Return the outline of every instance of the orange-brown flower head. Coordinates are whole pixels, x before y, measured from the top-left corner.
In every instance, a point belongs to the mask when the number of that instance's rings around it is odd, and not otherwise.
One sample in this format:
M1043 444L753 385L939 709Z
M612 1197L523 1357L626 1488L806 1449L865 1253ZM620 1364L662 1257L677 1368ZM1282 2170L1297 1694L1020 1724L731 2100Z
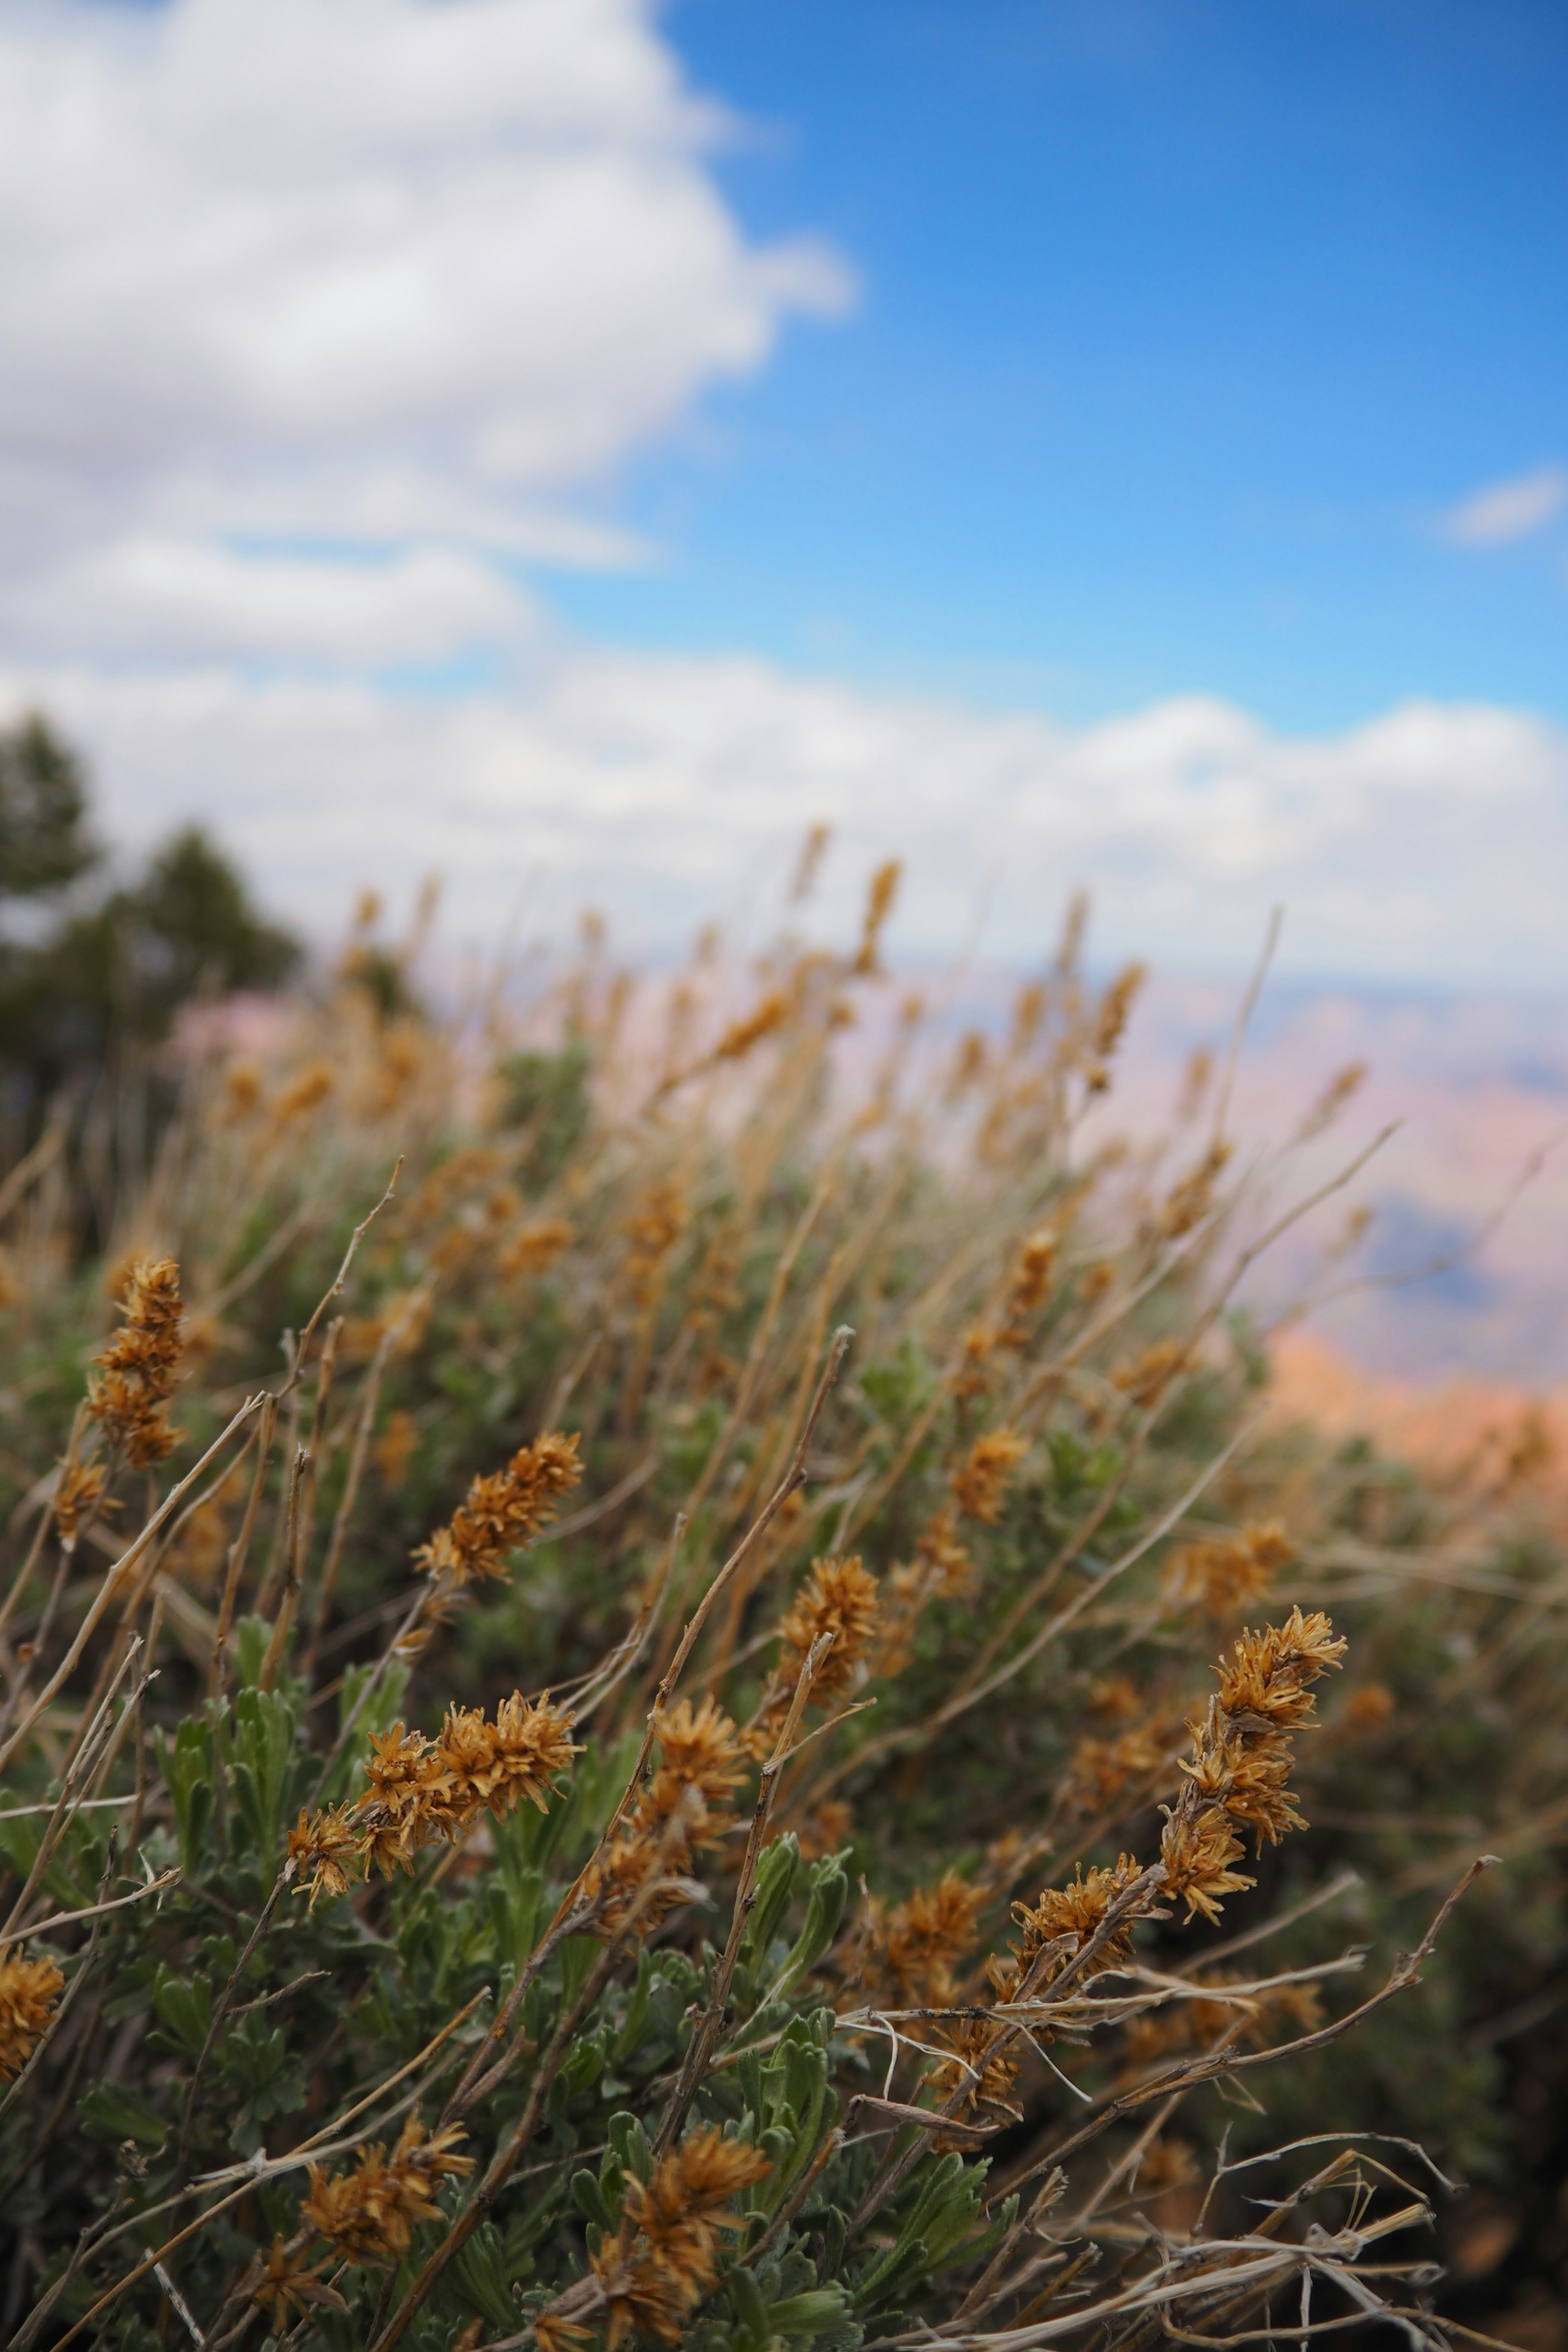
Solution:
M716 1064L742 1060L754 1046L784 1024L792 1010L789 995L778 989L766 992L750 1013L726 1028L712 1052L711 1060Z
M662 1761L641 1801L653 1818L662 1822L673 1817L689 1790L700 1799L705 1815L716 1816L744 1777L745 1764L733 1720L707 1695L695 1706L685 1698L656 1717L655 1730ZM722 1822L714 1817L708 1825L716 1832Z
M331 2243L340 2255L353 2263L381 2264L399 2261L407 2251L415 2226L439 2214L434 2193L442 2179L471 2171L474 2160L453 2152L465 2135L460 2127L448 2126L427 2139L418 2118L409 2117L389 2158L382 2143L363 2149L353 2171L330 2176L320 2164L310 2167L310 2191L300 2206L300 2220Z
M624 1269L626 1286L635 1306L643 1310L652 1307L659 1297L669 1258L688 1228L690 1213L684 1195L677 1184L663 1182L655 1185L643 1194L626 1222L629 1245Z
M1380 1730L1394 1714L1396 1703L1393 1694L1384 1683L1373 1681L1360 1685L1348 1694L1340 1711L1340 1720L1352 1732L1363 1736Z
M118 1507L113 1502L105 1503L104 1491L107 1481L107 1465L101 1462L83 1464L72 1457L62 1466L53 1502L56 1528L64 1549L73 1550L83 1527L103 1512Z
M306 2248L292 2249L280 2234L276 2236L267 2256L259 2257L249 2276L249 2301L268 2314L273 2333L281 2338L296 2320L308 2319L313 2308L324 2306L345 2314L349 2307L342 2294L318 2275L321 2257L312 2260Z
M1100 1931L1111 1908L1128 1893L1140 1874L1140 1866L1132 1857L1123 1853L1113 1867L1092 1866L1086 1874L1079 1864L1073 1880L1060 1889L1043 1890L1036 1906L1015 1905L1013 1916L1024 1932L1016 1951L1020 1978L1041 1952L1059 1938L1068 1939L1064 1957L1073 1958ZM1087 1971L1090 1975L1126 1960L1131 1950L1131 1917L1121 1919L1096 1954Z
M1162 1585L1167 1603L1174 1607L1195 1603L1211 1615L1220 1616L1262 1595L1294 1558L1294 1550L1279 1520L1245 1527L1240 1536L1193 1542L1179 1547L1166 1565Z
M464 1502L449 1522L415 1552L415 1561L433 1576L448 1576L459 1586L473 1578L494 1579L505 1574L509 1556L555 1517L557 1499L575 1488L582 1475L577 1436L553 1433L519 1449L504 1471L474 1477Z
M124 1325L94 1358L94 1371L89 1381L89 1409L110 1441L123 1445L128 1463L136 1469L153 1469L169 1455L183 1433L169 1426L166 1407L177 1381L183 1350L183 1309L178 1266L172 1257L137 1262L130 1271L121 1306Z
M1006 1487L1027 1450L1027 1440L1015 1433L1001 1430L984 1433L975 1439L950 1478L951 1489L959 1511L984 1525L995 1524L1001 1515Z
M351 1819L347 1807L327 1808L312 1815L301 1809L297 1826L288 1833L287 1874L298 1877L302 1889L309 1885L310 1911L322 1895L331 1896L344 1893L360 1868L362 1832Z
M871 876L863 919L861 939L852 968L857 976L872 977L880 971L879 949L880 938L892 908L902 872L901 861L892 858L877 868Z
M1021 1248L1007 1303L1007 1319L1010 1335L1025 1317L1036 1313L1047 1297L1057 1258L1058 1236L1054 1229L1046 1225L1027 1236Z
M531 1703L515 1692L499 1706L494 1723L487 1721L482 1708L450 1708L438 1742L442 1761L453 1777L455 1803L477 1811L485 1807L499 1821L512 1805L527 1801L545 1811L552 1781L581 1749L571 1740L572 1717L568 1711L552 1706L547 1698Z
M1139 1408L1146 1410L1157 1403L1189 1360L1189 1346L1173 1339L1152 1343L1130 1363L1119 1367L1111 1375L1115 1385Z
M498 1258L498 1268L503 1278L510 1280L545 1271L576 1237L574 1228L563 1218L551 1217L527 1222L510 1236Z
M1246 1851L1226 1810L1215 1804L1189 1816L1179 1809L1169 1811L1162 1839L1162 1857L1166 1872L1166 1892L1186 1899L1188 1921L1198 1912L1212 1923L1217 1920L1225 1895L1251 1887L1256 1882L1230 1867Z
M1265 1628L1260 1634L1247 1631L1235 1641L1232 1659L1219 1661L1220 1703L1227 1716L1257 1717L1262 1725L1283 1730L1294 1729L1310 1719L1316 1706L1310 1685L1326 1671L1339 1666L1349 1646L1343 1637L1335 1637L1328 1616L1316 1611L1306 1616L1297 1605L1283 1626Z
M1211 1144L1195 1166L1174 1185L1155 1219L1155 1233L1161 1239L1174 1240L1184 1236L1206 1217L1212 1208L1217 1182L1231 1157L1233 1147L1222 1139Z
M606 2352L613 2352L635 2328L672 2345L681 2341L682 2323L717 2281L720 2231L742 2227L740 2218L723 2210L733 2197L768 2174L769 2159L748 2143L726 2137L717 2126L704 2126L690 2132L679 2147L660 2159L647 2185L634 2179L626 2192L622 2232L590 2258L609 2305Z
M811 1696L822 1702L847 1690L875 1632L878 1620L878 1583L857 1555L817 1557L779 1626L783 1647L779 1673L793 1687L815 1642L826 1633L834 1635L832 1646L819 1660Z
M52 1958L26 1959L19 1945L11 1945L0 1956L0 2080L9 2080L23 2069L51 2021L64 1982L63 1973Z
M984 1894L949 1869L933 1887L918 1889L888 1916L883 1936L884 1966L903 2001L942 2002L951 1997L954 1967L973 1946L978 1916L984 1904Z

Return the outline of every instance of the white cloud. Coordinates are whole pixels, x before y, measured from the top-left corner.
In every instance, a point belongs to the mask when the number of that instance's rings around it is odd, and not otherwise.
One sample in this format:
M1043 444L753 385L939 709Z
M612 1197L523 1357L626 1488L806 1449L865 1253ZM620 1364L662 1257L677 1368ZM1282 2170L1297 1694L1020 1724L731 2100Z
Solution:
M763 364L788 313L840 310L850 296L846 266L820 243L750 243L714 184L706 156L723 122L690 93L645 0L182 0L141 12L62 0L7 8L0 21L0 273L6 352L0 381L0 572L23 583L35 566L173 529L470 541L561 562L636 560L636 543L563 503L683 416L706 386ZM170 650L188 641L181 606Z
M462 552L428 547L374 561L237 552L206 542L143 534L98 549L31 583L8 614L13 641L68 650L87 643L101 653L289 663L331 668L436 662L486 641L514 644L531 624L532 604L490 567Z
M1225 704L1188 698L1080 730L794 678L757 661L608 656L542 638L531 685L459 705L382 697L363 683L295 678L247 684L220 667L157 677L56 667L0 685L12 705L36 692L90 751L114 831L144 842L193 811L211 820L253 867L273 901L325 932L363 881L406 895L429 870L447 877L450 928L465 938L493 937L531 891L531 920L561 930L585 899L605 907L629 943L669 946L713 914L743 929L776 913L778 882L808 821L830 819L837 836L823 917L847 936L867 866L890 851L907 858L909 877L896 928L903 952L943 956L960 948L987 899L986 952L1021 958L1041 953L1073 884L1094 887L1101 946L1187 971L1234 968L1251 960L1271 903L1287 904L1287 968L1394 980L1561 989L1568 981L1568 739L1542 721L1492 709L1412 705L1331 739L1281 738Z
M1531 536L1547 526L1568 502L1568 468L1551 465L1516 478L1480 488L1444 517L1443 534L1458 546L1484 548L1510 543Z

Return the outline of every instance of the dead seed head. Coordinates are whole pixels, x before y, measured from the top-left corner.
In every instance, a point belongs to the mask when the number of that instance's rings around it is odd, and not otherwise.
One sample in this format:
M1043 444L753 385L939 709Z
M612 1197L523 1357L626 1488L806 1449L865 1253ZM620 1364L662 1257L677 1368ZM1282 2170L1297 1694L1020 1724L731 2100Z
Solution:
M509 1555L556 1517L556 1499L575 1488L582 1476L577 1435L548 1434L520 1449L503 1471L474 1478L464 1503L446 1528L438 1529L413 1556L432 1577L447 1577L458 1586L474 1578L493 1579L505 1575Z
M833 1645L819 1661L811 1696L815 1701L826 1701L847 1689L876 1631L878 1621L878 1581L864 1567L860 1556L815 1558L809 1574L778 1628L784 1646L779 1673L793 1687L816 1641L826 1633L834 1635Z
M673 2345L681 2341L683 2322L717 2281L720 2231L742 2228L741 2220L722 2210L736 2194L763 2178L772 2168L768 2158L749 2144L726 2137L716 2126L692 2130L679 2147L660 2159L647 2185L635 2179L627 2187L621 2233L590 2258L609 2307L605 2352L614 2352L635 2329Z
M132 1468L151 1470L168 1456L183 1433L169 1426L166 1406L177 1381L183 1351L183 1309L178 1266L172 1257L137 1262L131 1269L120 1305L125 1324L96 1356L89 1392L89 1409L111 1444L121 1445Z
M1027 1452L1027 1441L1018 1433L995 1430L978 1436L952 1475L949 1484L959 1512L985 1525L995 1524L1001 1515L1005 1490L1016 1468Z
M1262 1596L1296 1555L1279 1520L1245 1528L1239 1537L1200 1541L1180 1546L1167 1563L1163 1580L1163 1595L1169 1606L1200 1605L1209 1615L1222 1616Z
M903 2001L940 2003L952 1996L954 1968L973 1947L977 1921L985 1895L950 1869L933 1887L917 1890L888 1915L882 1933L882 1958L885 1970Z
M73 1549L82 1528L105 1510L117 1507L112 1502L106 1503L107 1465L100 1461L85 1465L74 1459L63 1465L53 1502L54 1522L62 1545Z
M0 2080L9 2080L20 2072L48 2027L64 1984L63 1973L51 1958L27 1959L18 1946L11 1946L0 1958Z
M310 2167L310 2189L300 2207L300 2220L331 2245L336 2253L353 2263L384 2264L399 2261L407 2251L416 2225L439 2215L435 2192L443 2179L472 2171L474 2160L453 2152L466 2135L459 2126L448 2126L427 2137L417 2117L409 2117L390 2157L379 2142L363 2151L353 2171L330 2175L319 2164Z

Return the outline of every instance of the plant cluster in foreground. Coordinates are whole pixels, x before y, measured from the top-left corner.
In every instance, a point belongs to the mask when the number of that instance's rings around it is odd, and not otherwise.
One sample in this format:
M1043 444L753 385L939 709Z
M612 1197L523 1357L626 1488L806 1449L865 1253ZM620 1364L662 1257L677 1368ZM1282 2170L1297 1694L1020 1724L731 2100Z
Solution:
M1233 1304L1257 1241L1256 1171L1232 1181L1224 1091L1200 1068L1169 1137L1119 1146L1102 1121L1134 978L1089 990L1073 934L1003 1039L969 1035L916 1076L917 1009L899 1010L870 1097L835 1108L834 1041L877 1010L888 875L849 957L779 945L748 1014L703 1003L703 965L640 1011L593 941L531 1034L460 1053L348 955L339 997L275 1064L201 1062L146 1184L122 1204L113 1334L39 1222L8 1313L36 1455L0 1454L16 1488L1 1622L0 2200L14 2235L4 2323L17 2351L76 2342L429 2347L924 2344L1148 2346L1164 2330L1235 2342L1288 2315L1295 2336L1381 2310L1436 2343L1413 2156L1321 2130L1460 2129L1487 2078L1440 2009L1463 1974L1415 1989L1432 1934L1356 2000L1342 1927L1446 1915L1483 1826L1420 1845L1353 1894L1335 1820L1425 1820L1420 1776L1461 1769L1515 1809L1503 1829L1516 1894L1462 1907L1438 1958L1550 1945L1553 1733L1502 1743L1485 1707L1442 1698L1460 1675L1553 1724L1554 1554L1462 1571L1445 1524L1384 1466L1257 1423L1264 1360ZM1518 1486L1492 1489L1464 1540L1525 1525Z

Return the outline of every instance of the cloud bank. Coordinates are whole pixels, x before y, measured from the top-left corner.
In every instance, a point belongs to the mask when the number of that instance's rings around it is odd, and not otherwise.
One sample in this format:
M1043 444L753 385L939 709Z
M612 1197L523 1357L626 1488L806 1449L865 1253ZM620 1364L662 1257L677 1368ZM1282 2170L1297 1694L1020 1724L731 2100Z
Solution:
M626 942L659 950L716 915L739 937L772 919L803 827L819 818L837 828L822 919L846 932L870 861L899 853L910 868L894 936L902 954L944 958L978 937L983 953L1023 961L1044 953L1074 884L1095 889L1100 946L1188 972L1233 969L1252 959L1270 905L1288 908L1286 969L1414 983L1561 987L1568 979L1568 739L1542 721L1490 709L1413 705L1332 739L1284 739L1220 701L1184 698L1080 730L795 678L757 661L630 656L546 641L531 677L506 694L447 702L391 696L363 681L292 678L257 683L216 664L162 677L79 668L50 673L47 701L95 756L116 830L146 840L194 810L209 816L255 868L276 900L324 930L336 927L361 883L408 897L426 872L446 877L449 928L468 938L493 937L510 924L561 933L585 901L605 909Z

